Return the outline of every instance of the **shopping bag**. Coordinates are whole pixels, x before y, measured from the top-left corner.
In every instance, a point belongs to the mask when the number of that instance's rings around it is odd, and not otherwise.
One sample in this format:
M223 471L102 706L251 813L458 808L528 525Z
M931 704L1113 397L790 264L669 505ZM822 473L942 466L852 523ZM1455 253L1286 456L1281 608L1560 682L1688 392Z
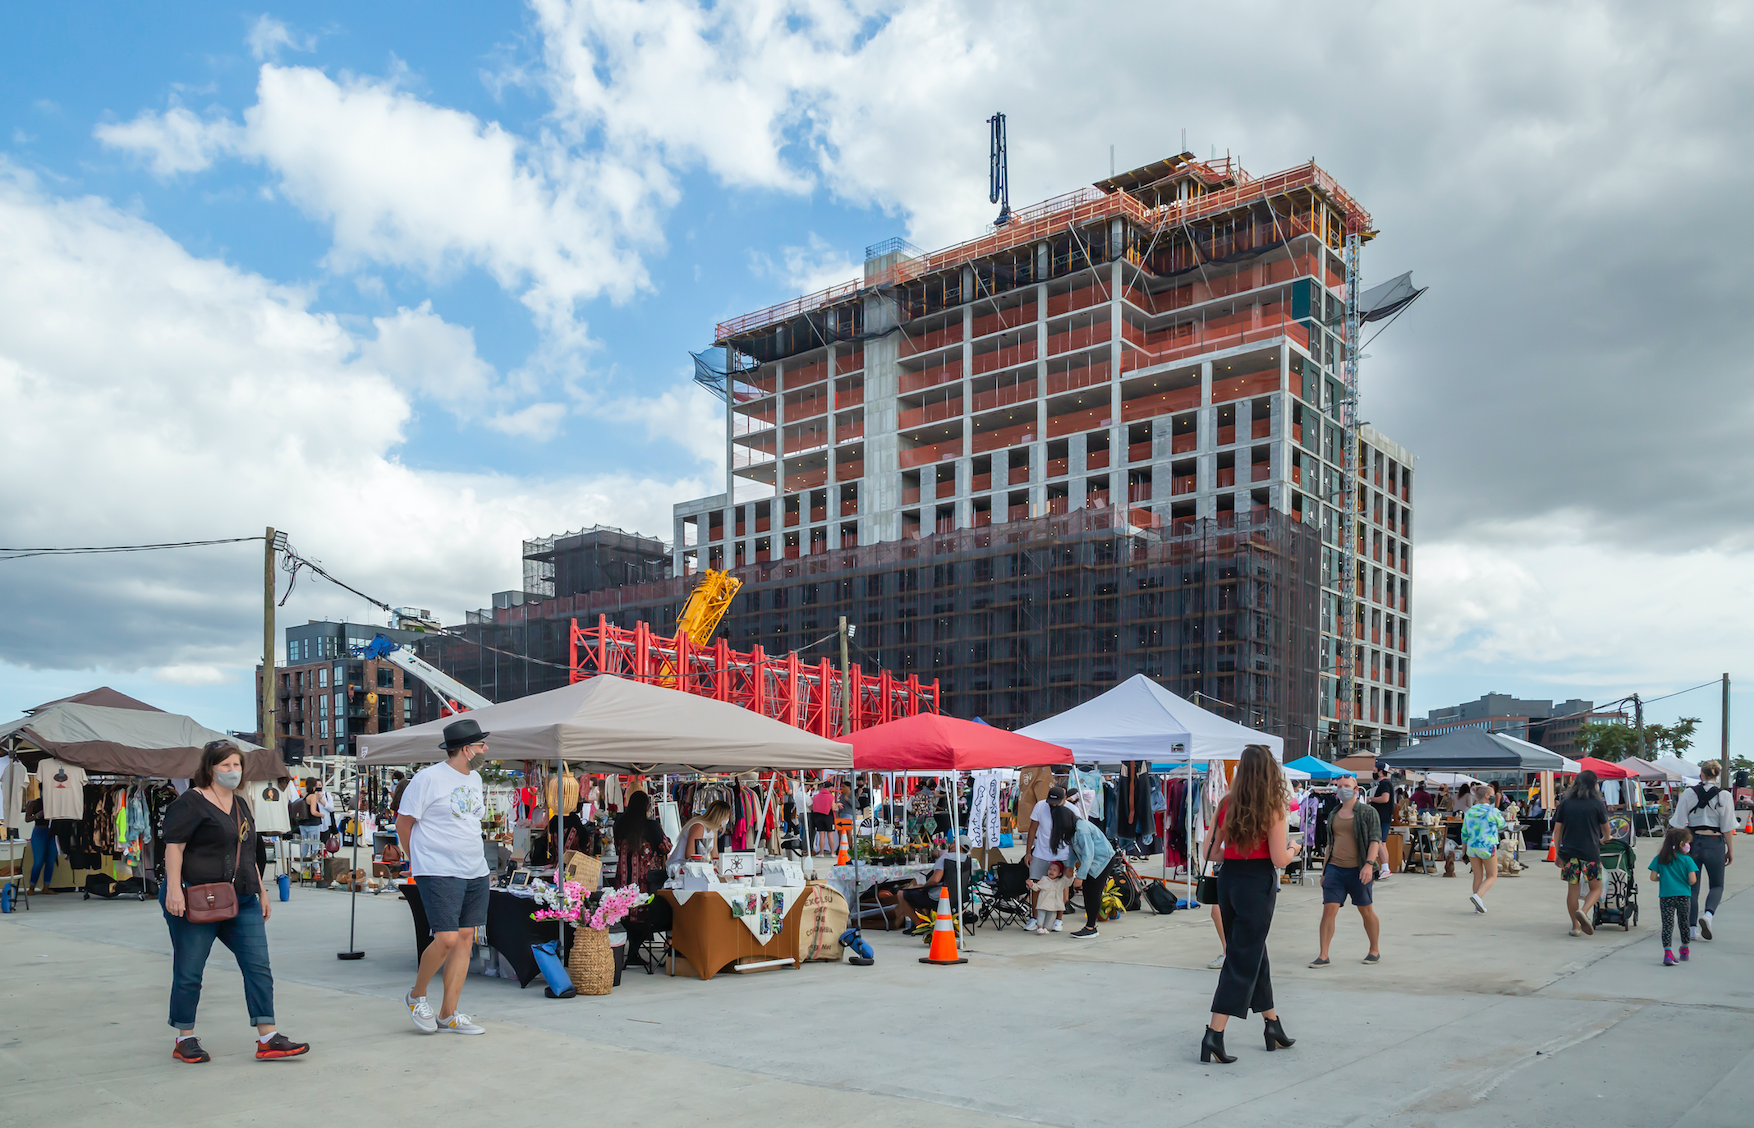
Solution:
M538 965L539 971L547 985L546 992L549 997L560 998L573 998L577 992L558 953L558 941L549 941L541 944L532 945L532 953Z

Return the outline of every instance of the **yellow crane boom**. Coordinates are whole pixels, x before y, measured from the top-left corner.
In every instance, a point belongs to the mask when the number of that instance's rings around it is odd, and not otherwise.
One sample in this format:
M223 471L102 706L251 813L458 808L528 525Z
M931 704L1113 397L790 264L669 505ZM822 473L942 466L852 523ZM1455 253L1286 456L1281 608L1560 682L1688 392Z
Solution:
M725 572L710 569L703 572L677 620L677 637L686 635L694 644L704 646L709 644L732 601L742 585L741 581Z

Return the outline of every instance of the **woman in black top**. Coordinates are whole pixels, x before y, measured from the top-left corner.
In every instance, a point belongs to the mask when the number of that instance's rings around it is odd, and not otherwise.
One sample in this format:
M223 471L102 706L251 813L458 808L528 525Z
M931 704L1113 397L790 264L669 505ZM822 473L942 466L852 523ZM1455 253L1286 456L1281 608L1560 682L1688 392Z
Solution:
M246 804L234 794L242 779L242 755L229 741L213 741L204 748L191 788L167 807L162 824L165 880L159 884L159 896L173 945L173 971L169 1023L178 1033L173 1049L174 1060L194 1064L212 1060L192 1034L205 966L215 938L232 951L243 975L247 1008L258 1032L256 1055L260 1060L293 1057L308 1052L308 1044L294 1042L275 1030L272 980L264 925L271 912L256 863L257 841L254 823ZM230 882L236 894L237 912L231 919L204 923L188 921L185 891L189 886Z
M1607 808L1600 794L1596 773L1587 769L1580 772L1568 793L1556 806L1553 817L1557 861L1566 885L1566 906L1572 925L1570 935L1594 934L1592 912L1602 894L1602 874L1600 862L1600 845L1608 838L1609 820ZM1588 893L1580 902L1580 885L1587 885Z

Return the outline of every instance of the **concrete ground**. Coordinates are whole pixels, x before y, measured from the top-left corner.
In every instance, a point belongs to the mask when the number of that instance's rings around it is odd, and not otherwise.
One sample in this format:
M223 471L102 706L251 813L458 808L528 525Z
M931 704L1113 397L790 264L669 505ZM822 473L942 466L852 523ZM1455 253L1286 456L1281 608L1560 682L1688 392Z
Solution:
M1199 1065L1196 1048L1217 973L1205 967L1218 945L1207 913L1128 914L1091 940L978 929L963 967L922 967L918 940L872 931L876 966L819 965L701 981L631 973L611 996L555 1001L505 980L470 977L463 1006L490 1030L479 1039L415 1033L399 1000L413 979L414 955L407 905L388 896L357 898L360 962L334 959L347 944L348 896L298 889L269 922L281 1025L316 1048L304 1059L262 1064L251 1058L239 976L221 948L209 964L200 1032L216 1059L198 1072L169 1060L167 936L156 904L38 897L31 912L0 917L0 1124L176 1126L309 1123L312 1099L331 1117L539 1122L545 1093L555 1116L746 1123L969 1126L1019 1119L1057 1125L1192 1124L1221 1116L1225 1125L1743 1125L1754 1098L1754 972L1754 859L1734 867L1715 942L1697 944L1692 962L1661 967L1654 886L1644 883L1640 927L1569 938L1556 871L1544 864L1497 884L1486 917L1469 909L1467 879L1399 874L1380 891L1384 962L1368 968L1356 911L1344 908L1330 968L1312 971L1320 895L1315 885L1285 887L1269 942L1280 1011L1296 1048L1266 1056L1257 1018L1230 1024L1234 1066Z

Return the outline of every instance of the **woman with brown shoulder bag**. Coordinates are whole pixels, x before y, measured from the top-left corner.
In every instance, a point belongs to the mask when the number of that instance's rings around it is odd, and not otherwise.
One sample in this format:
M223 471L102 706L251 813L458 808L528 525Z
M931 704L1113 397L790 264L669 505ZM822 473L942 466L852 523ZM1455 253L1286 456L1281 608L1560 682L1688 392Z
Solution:
M242 751L228 740L206 744L189 789L166 809L161 829L164 851L159 897L173 944L173 977L168 1022L177 1032L172 1059L194 1065L212 1060L193 1033L206 961L216 938L233 952L242 973L249 1019L257 1028L256 1058L268 1061L308 1053L309 1044L294 1042L275 1030L273 988L265 928L271 912L257 865L258 839L249 807L234 794L242 781Z

